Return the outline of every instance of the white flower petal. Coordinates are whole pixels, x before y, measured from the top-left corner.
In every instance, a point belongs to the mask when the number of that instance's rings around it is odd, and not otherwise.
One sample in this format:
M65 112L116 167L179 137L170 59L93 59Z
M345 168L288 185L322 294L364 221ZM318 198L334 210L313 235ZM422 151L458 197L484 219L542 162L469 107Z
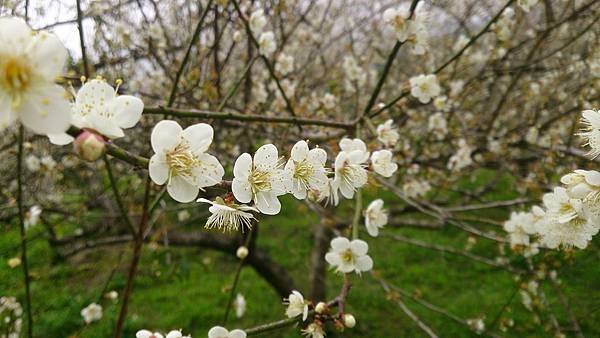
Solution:
M163 151L167 151L173 149L179 144L181 140L181 136L182 128L177 122L169 120L163 120L157 123L152 132L151 137L151 144L153 149L155 153L159 153Z
M346 250L351 247L350 246L350 242L347 238L343 237L336 237L338 238L334 238L331 242L331 245L332 249L336 252L340 252Z
M124 133L121 128L112 121L112 120L100 115L93 114L86 117L88 123L88 127L93 129L110 139L114 139L124 137Z
M69 128L71 119L70 104L66 99L64 95L64 89L57 85L51 84L32 88L20 107L19 112L22 123L27 127L36 133L45 135L50 134L55 134L64 132Z
M229 333L230 332L226 329L220 326L216 326L212 328L211 328L208 333L208 338L217 338L228 337Z
M229 338L246 338L247 336L247 335L244 331L237 329L235 329L229 333Z
M324 149L320 148L315 148L309 151L309 156L310 160L320 164L324 166L326 164L327 158L327 153Z
M49 134L47 135L49 139L50 142L55 145L66 145L72 143L74 139L71 135L64 133L59 133L57 134Z
M32 31L23 19L14 17L0 17L0 44L4 46L10 46L10 50L16 51L19 50L24 50L30 42L32 35Z
M136 338L147 338L151 337L152 333L151 331L145 330L141 330L136 333Z
M183 336L181 332L182 331L172 330L166 336L166 338L182 338Z
M251 187L249 183L246 179L240 179L235 177L232 182L232 191L235 197L239 202L244 203L249 203L252 199L252 192Z
M307 142L302 140L303 141L298 141L293 147L291 151L291 159L297 162L301 162L302 161L307 157L309 152L309 148Z
M368 245L365 241L357 239L355 240L354 240L350 243L350 247L354 254L359 255L359 256L366 255L368 251Z
M281 209L281 205L276 195L270 192L258 192L255 198L255 202L258 209L261 213L269 215L275 215L279 213Z
M267 144L260 147L256 152L254 156L254 165L258 170L265 171L269 170L275 167L278 161L278 152L276 147L272 144Z
M193 201L197 196L199 191L198 187L190 183L186 180L180 176L173 176L167 186L167 190L170 196L175 200L181 203L187 203Z
M373 265L373 260L368 256L362 256L357 259L355 265L356 263L356 268L360 271L369 271L372 269Z
M202 153L207 151L209 147L212 142L214 133L213 128L209 125L205 123L200 123L188 127L182 132L181 136L188 141L191 147L192 151L196 154Z
M0 131L13 124L17 117L15 113L12 108L12 104L11 99L7 94L0 90Z
M77 109L83 111L86 115L93 112L106 113L108 109L108 106L116 96L114 88L113 88L104 81L95 79L87 82L77 92L75 105Z
M29 56L33 67L39 75L52 82L57 76L61 75L67 59L68 54L66 49L64 46L54 34L43 32L39 32L38 34L34 35L31 47L29 49Z
M164 154L155 154L150 158L149 165L149 174L153 182L158 185L163 185L168 180L169 176L169 167L166 162Z
M127 95L123 95L116 98L117 99L112 100L110 110L113 114L112 120L121 128L132 128L137 124L141 117L143 110L144 106L143 102L139 98L132 96Z
M234 177L242 179L243 178L248 178L251 172L252 166L252 159L251 155L247 153L244 153L238 157L234 165Z
M600 186L600 172L592 170L588 171L586 171L584 175L587 183L594 186Z
M198 157L200 164L194 168L194 173L196 177L196 182L200 188L216 185L216 184L220 183L224 175L224 169L220 163L217 158L209 154L204 153Z

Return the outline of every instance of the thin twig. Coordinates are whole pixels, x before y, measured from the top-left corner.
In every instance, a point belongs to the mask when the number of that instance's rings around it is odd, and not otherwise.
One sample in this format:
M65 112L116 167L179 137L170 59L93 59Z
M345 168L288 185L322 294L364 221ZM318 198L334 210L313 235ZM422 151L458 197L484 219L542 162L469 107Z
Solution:
M150 216L149 209L149 205L151 182L149 175L146 179L143 207L143 211L137 234L134 238L133 256L129 268L126 285L123 294L122 302L117 322L114 333L114 338L121 338L123 333L123 327L127 313L129 300L133 289L133 284L137 271L137 269L141 255L141 251L144 241L144 232Z
M116 202L122 217L132 234L136 234L136 230L129 216L122 200L115 180L110 162L108 158L108 155L104 154L103 157L110 184L115 197Z
M25 213L23 201L23 156L24 130L24 126L20 124L18 132L18 144L17 167L17 199L19 218L21 249L21 263L24 275L25 291L25 304L27 319L27 337L32 338L32 331L33 325L31 305L30 279L29 275L27 255L27 239L25 225Z
M172 106L175 100L179 82L182 74L188 61L193 47L196 43L202 30L203 23L212 3L212 0L209 0L196 27L191 40L188 46L186 53L182 62L177 72L167 105L168 106Z
M82 21L83 17L80 0L76 0L77 16L77 21L79 37L82 56L83 69L83 73L87 79L89 79L90 73L89 69L84 38L84 31Z

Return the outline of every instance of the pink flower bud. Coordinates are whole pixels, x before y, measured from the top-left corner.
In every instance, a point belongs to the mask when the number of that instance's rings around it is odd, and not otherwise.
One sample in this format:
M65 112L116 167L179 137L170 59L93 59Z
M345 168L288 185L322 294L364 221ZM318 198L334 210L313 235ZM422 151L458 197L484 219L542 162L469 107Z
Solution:
M92 162L96 160L104 153L105 147L105 141L102 136L88 130L84 130L74 141L74 149L77 154L82 158L88 161Z

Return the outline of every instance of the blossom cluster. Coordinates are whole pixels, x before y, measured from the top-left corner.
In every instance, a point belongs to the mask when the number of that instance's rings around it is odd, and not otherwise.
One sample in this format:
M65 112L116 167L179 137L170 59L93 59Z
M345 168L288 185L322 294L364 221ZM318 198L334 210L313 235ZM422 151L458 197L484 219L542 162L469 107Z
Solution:
M600 230L600 172L593 170L583 170L579 169L561 177L562 186L555 187L552 192L546 193L543 197L543 207L534 206L530 212L513 212L510 219L504 224L504 229L510 234L509 238L512 246L536 247L541 246L553 249L560 247L576 247L582 249L586 248L594 235ZM580 134L591 148L589 155L596 157L600 152L600 144L594 141L599 138L600 112L591 110L585 110L582 115L584 129ZM539 243L534 243L529 238L533 235L539 238Z
M0 337L11 338L16 338L20 337L22 326L22 317L23 310L19 302L13 297L8 297L4 296L0 298Z

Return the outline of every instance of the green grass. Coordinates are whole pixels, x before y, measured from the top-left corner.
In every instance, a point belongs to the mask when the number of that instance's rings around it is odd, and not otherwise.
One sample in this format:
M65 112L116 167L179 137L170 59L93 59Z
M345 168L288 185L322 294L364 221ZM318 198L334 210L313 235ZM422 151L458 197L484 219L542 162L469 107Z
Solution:
M137 330L146 328L164 331L181 328L195 338L205 337L209 328L220 323L228 297L227 289L231 285L237 262L230 256L204 249L158 249L154 251L145 246L125 328L125 337L133 337ZM369 238L363 230L360 236L368 241L377 272L388 281L433 303L464 319L485 315L486 324L490 325L515 291L517 284L508 272L462 257L400 243L385 237ZM32 229L29 256L33 278L32 289L36 337L78 337L105 338L111 336L120 305L103 298L104 318L86 327L78 311L97 299L122 250L127 252L109 285L109 290L120 290L124 287L126 268L129 258L129 246L113 247L77 256L66 262L57 262L49 246L40 234L43 227ZM302 293L308 294L308 265L311 246L311 226L319 220L299 203L285 197L284 213L276 217L266 217L261 220L259 246L290 271ZM358 320L356 328L341 333L330 329L327 337L419 337L424 335L395 303L388 300L380 285L370 274L352 277L354 285L350 293L348 309ZM559 268L563 289L586 336L600 336L600 294L597 290L600 273L598 245L592 245L588 250L577 252L572 260L559 259L567 263ZM244 268L238 290L245 295L248 305L246 315L240 319L232 317L227 326L231 328L245 328L283 318L284 308L277 294L250 268ZM20 268L10 269L5 262L18 254L19 235L15 225L11 224L2 228L0 240L0 295L16 296L23 301L22 274ZM510 337L534 337L551 336L542 326L534 324L531 312L522 307L518 293L504 311L500 318L512 318L516 325L503 335ZM441 230L397 229L387 228L382 233L396 233L431 243L464 248L468 235L452 226ZM407 299L402 299L418 316L442 337L470 337L477 336L468 329ZM542 283L549 306L561 324L568 326L568 320L558 299L548 283ZM484 197L489 200L513 198L510 179L501 179L496 188ZM497 244L480 239L471 251L493 258L498 251ZM333 297L339 290L341 278L330 271L327 276L328 296ZM291 327L272 333L265 333L259 337L299 337L298 328ZM460 183L461 189L474 189L479 182L489 179L489 173L483 172L478 177ZM483 216L503 219L507 212L486 212ZM393 196L382 194L387 203L396 200ZM167 252L171 257L172 264L166 264ZM365 196L368 203L372 198L372 191ZM446 197L451 200L456 197L450 192ZM513 264L523 264L516 256ZM564 255L552 253L551 257ZM341 210L349 208L348 203Z

